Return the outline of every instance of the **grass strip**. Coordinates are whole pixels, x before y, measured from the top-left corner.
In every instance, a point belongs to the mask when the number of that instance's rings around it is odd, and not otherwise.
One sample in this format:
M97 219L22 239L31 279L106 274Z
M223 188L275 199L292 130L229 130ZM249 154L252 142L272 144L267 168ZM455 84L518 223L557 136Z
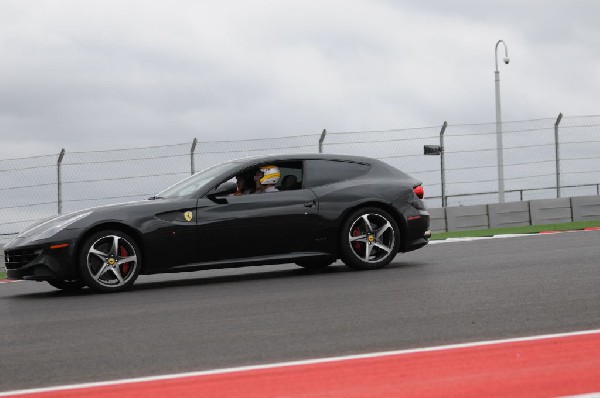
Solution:
M0 272L0 280L2 279L6 279L6 273L2 272Z
M577 230L593 227L600 227L600 220L595 221L587 221L566 223L537 225L517 227L500 228L480 230L458 231L439 233L433 233L431 240L443 240L449 238L478 237L490 237L495 235L510 234L521 234L538 233L544 231L554 231Z

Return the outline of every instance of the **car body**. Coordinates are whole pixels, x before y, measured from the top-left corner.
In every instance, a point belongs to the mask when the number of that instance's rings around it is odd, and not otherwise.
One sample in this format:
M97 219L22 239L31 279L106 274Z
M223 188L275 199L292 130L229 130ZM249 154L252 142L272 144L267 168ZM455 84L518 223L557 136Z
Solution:
M306 268L323 268L339 258L354 269L379 268L388 264L397 253L415 250L427 244L429 237L429 215L423 202L421 182L379 160L358 156L308 154L304 155L277 155L239 159L218 165L193 175L147 200L99 207L58 216L34 225L23 232L5 247L5 260L8 278L45 281L60 289L76 289L86 285L99 291L118 291L130 287L139 274L148 274L295 262ZM278 192L236 195L233 176L250 176L263 165L275 166L280 173Z

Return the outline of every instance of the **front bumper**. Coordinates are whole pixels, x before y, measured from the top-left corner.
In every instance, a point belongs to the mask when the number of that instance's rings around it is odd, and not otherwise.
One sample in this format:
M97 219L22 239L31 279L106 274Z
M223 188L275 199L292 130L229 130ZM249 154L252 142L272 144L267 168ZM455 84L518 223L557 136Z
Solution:
M75 279L77 275L74 258L74 242L60 242L68 246L52 249L53 243L40 244L24 246L16 244L11 244L5 247L5 263L7 278L21 280L33 280L42 281L56 279L66 280Z

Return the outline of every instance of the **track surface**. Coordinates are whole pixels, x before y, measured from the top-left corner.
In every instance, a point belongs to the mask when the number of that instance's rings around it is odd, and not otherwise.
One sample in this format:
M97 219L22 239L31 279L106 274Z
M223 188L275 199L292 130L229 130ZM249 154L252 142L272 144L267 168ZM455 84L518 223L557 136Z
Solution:
M370 272L352 272L341 266L334 266L329 273L312 274L292 266L284 266L157 276L141 278L133 291L121 294L99 295L85 292L75 295L63 294L46 285L26 282L0 285L0 391L247 365L400 349L600 328L600 266L597 259L600 232L584 232L434 245L399 257L386 269Z

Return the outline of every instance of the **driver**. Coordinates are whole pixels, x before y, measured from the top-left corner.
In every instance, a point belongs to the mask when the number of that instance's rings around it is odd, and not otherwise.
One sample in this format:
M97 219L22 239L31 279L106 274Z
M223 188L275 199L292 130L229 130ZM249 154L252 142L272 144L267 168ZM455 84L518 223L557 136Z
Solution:
M256 186L256 193L271 192L275 192L279 190L276 187L281 175L280 171L278 167L274 165L267 165L259 168L254 178Z

